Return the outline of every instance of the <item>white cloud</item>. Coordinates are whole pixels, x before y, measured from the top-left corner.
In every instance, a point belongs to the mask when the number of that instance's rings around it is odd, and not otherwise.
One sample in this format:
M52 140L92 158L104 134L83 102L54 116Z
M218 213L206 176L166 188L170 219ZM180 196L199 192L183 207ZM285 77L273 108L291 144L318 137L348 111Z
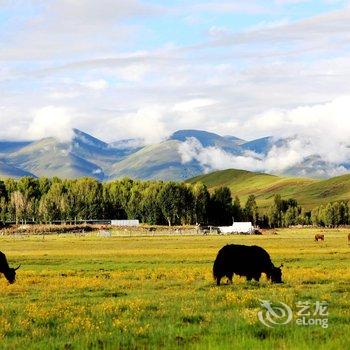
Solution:
M56 91L49 93L49 97L53 99L58 99L56 100L64 99L68 99L75 98L80 96L80 93L76 91Z
M222 37L216 37L209 42L203 44L201 48L234 47L239 46L241 54L246 53L252 55L259 53L259 56L263 56L263 54L283 56L290 55L306 55L312 53L331 53L333 56L336 50L345 48L350 38L349 26L350 20L350 8L345 8L339 11L334 11L321 14L300 20L291 22L286 20L271 22L266 22L265 26L260 25L238 33L223 33Z
M135 64L130 64L120 68L119 70L116 70L116 77L120 78L126 81L143 83L142 82L146 75L149 71L149 67L147 64L141 63L133 63Z
M173 108L174 112L191 112L195 110L211 106L216 104L217 102L216 100L210 99L191 99L191 100L180 102L175 104Z
M66 141L70 140L73 135L72 127L73 115L72 111L70 111L64 108L52 106L47 106L40 109L36 110L32 113L33 117L31 122L29 126L27 134L29 139L38 139L48 137L55 137L62 141Z
M88 55L93 58L104 54L111 55L117 47L123 46L134 34L137 29L137 25L127 24L127 20L141 18L149 18L163 14L165 10L162 6L158 6L141 2L137 0L102 0L98 1L92 0L81 0L77 1L67 0L39 1L30 0L25 2L10 2L11 7L15 14L13 22L9 20L9 25L13 25L12 32L2 33L7 50L1 50L0 57L4 60L45 60L50 59L54 61L75 59L80 55ZM17 15L21 12L22 5L31 14L29 18Z
M237 168L255 171L263 171L273 173L282 173L292 167L298 166L304 162L311 162L316 157L315 161L321 160L326 162L326 170L311 169L316 176L318 171L320 176L334 176L348 172L342 164L350 164L350 125L349 120L350 96L343 96L326 103L312 106L303 106L288 110L271 110L241 123L237 128L242 129L248 129L259 130L259 133L276 135L277 139L284 138L284 142L278 143L272 147L266 156L245 151L242 155L236 156L213 147L204 148L196 140L189 140L180 147L180 152L183 162L188 162L195 158L208 170L231 168Z
M343 145L349 137L349 124L346 113L350 107L347 97L338 97L344 94L350 95L349 8L291 21L290 12L283 12L284 7L260 1L197 1L192 5L155 6L143 1L86 0L82 1L55 0L50 2L22 1L14 12L13 22L0 23L0 38L2 43L0 77L0 138L21 139L60 134L55 128L40 120L33 125L33 115L27 112L33 110L40 114L44 106L58 105L64 120L63 130L69 129L65 125L74 126L107 141L133 137L147 138L147 142L158 142L177 129L194 128L251 139L267 135L286 136L300 134L308 143L313 137L318 140L306 147L312 152L318 151L325 159L339 162L347 157L347 149ZM232 15L260 14L257 24L251 16L248 27L232 29L220 14L227 11ZM276 169L279 164L259 162L253 154L231 164L256 169L267 167ZM275 150L289 155L287 163L298 161L298 149L306 146L295 143L291 150ZM180 28L172 34L162 33L161 27L169 19ZM183 22L183 15L199 16L199 24L193 23L189 29ZM271 14L264 22L262 15L266 9L280 11L279 15ZM186 36L186 45L181 46L182 34L193 30L191 35ZM217 166L227 161L226 156L217 157ZM278 163L284 166L282 155L277 154ZM153 16L163 16L159 21L151 23ZM19 8L26 3L26 11ZM15 2L9 1L15 9Z
M293 4L308 3L313 1L311 0L275 0L275 3L283 5L288 4Z
M103 79L97 79L99 80L95 80L86 82L82 82L81 85L89 88L95 90L103 90L107 88L108 88L109 85L107 81Z
M239 155L234 155L216 147L203 147L195 138L189 138L179 146L179 152L183 163L185 164L194 160L198 161L203 167L206 173L215 170L222 170L231 168L278 174L282 174L294 167L298 167L306 161L305 165L307 166L307 161L308 157L321 155L314 149L315 144L310 144L301 139L293 139L280 146L273 146L267 155L258 154L251 151L245 151ZM309 169L305 174L303 168L295 173L300 176L310 176L311 172L313 176L324 177L328 177L340 175L347 173L348 171L343 165L338 163L334 158L327 163L318 168ZM350 163L350 151L348 151L346 157L341 161Z
M139 139L143 139L146 144L150 144L162 141L167 133L167 126L163 117L165 113L164 108L154 105L150 105L137 111L134 113L129 113L117 118L113 119L109 122L107 127L111 128L116 131L115 136L116 139L124 139L130 137Z
M203 166L206 171L219 170L231 168L251 170L263 170L261 160L251 152L248 152L240 157L226 152L216 147L203 147L197 139L193 138L188 138L186 141L179 145L179 152L181 156L181 159L184 164L194 160L198 161Z
M195 5L189 6L193 12L197 12L224 13L252 14L259 14L266 13L270 12L267 6L258 3L258 1L253 1L234 1L228 2L220 1L203 2Z
M269 132L274 135L278 135L282 137L287 137L297 135L307 143L307 145L302 145L301 148L307 147L314 154L318 154L326 161L338 163L349 159L349 155L350 149L346 146L350 145L349 139L350 133L349 113L350 107L350 95L336 98L333 101L312 106L304 106L289 110L275 110L269 111L253 118L245 126L259 129L261 131Z

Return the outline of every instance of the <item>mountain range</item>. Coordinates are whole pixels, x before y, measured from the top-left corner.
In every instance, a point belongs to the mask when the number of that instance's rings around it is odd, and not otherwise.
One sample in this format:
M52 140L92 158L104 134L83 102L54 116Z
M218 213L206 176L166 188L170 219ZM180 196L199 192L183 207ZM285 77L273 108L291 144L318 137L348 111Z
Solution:
M107 143L75 128L70 141L63 141L50 137L34 141L0 141L0 177L44 176L51 177L74 178L88 176L101 180L115 179L126 176L142 179L183 180L211 171L228 168L245 168L245 164L251 171L253 166L261 167L264 160L272 149L281 149L290 143L290 139L267 137L249 141L243 140L234 136L221 136L211 132L196 130L179 130L160 143L145 145L138 139L130 139ZM274 172L279 175L289 175L305 177L330 177L333 170L337 165L324 160L317 154L307 156L297 163ZM341 164L343 171L350 169L350 162Z

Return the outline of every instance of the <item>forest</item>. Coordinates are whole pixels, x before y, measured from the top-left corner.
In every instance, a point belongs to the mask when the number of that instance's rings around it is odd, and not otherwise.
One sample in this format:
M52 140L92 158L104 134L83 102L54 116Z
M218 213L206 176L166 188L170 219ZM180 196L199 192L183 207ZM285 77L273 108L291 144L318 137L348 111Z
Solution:
M266 227L288 227L294 225L313 225L331 227L349 224L350 219L348 202L342 201L322 205L310 211L305 211L294 198L282 199L280 195L275 195L273 204L269 209L259 210L255 196L251 194L245 203L241 203L239 198L232 193L228 187L219 187L210 192L204 184L200 183L191 184L174 182L133 180L129 178L102 183L92 178L82 178L73 180L54 178L41 178L23 177L17 180L13 179L0 180L0 222L31 223L50 223L58 221L126 219L138 219L143 223L153 225L192 225L198 223L205 225L230 225L233 221L251 221L255 226Z

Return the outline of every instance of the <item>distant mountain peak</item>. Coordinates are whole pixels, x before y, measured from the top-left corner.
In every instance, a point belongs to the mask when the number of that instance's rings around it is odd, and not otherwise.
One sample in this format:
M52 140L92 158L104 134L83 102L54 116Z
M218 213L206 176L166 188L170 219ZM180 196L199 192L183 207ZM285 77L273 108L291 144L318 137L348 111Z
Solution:
M199 137L203 136L206 137L210 136L215 137L221 137L221 136L215 133L203 130L193 129L180 129L182 130L178 130L171 135L170 138L183 137L194 137L198 136Z
M224 150L233 151L235 148L235 153L237 153L237 147L239 143L244 141L234 136L222 136L215 133L210 132L201 130L186 129L182 130L179 130L173 133L169 138L171 140L177 140L183 142L190 138L195 138L201 143L203 147L216 147L223 148Z
M252 151L259 154L267 154L271 147L272 147L274 138L270 136L266 137L265 137L246 142L242 144L242 147L246 150Z
M116 141L113 142L109 144L109 147L114 148L121 149L119 150L130 149L139 149L145 146L145 140L141 138L131 138L127 139L124 139Z
M74 132L73 141L79 141L91 146L98 147L107 148L108 146L108 144L82 131L78 129L74 128L73 131Z
M182 141L186 141L187 138L193 137L195 138L202 143L203 146L209 145L210 141L222 138L222 136L218 135L218 134L202 130L186 129L182 129L184 130L179 130L173 133L168 139Z

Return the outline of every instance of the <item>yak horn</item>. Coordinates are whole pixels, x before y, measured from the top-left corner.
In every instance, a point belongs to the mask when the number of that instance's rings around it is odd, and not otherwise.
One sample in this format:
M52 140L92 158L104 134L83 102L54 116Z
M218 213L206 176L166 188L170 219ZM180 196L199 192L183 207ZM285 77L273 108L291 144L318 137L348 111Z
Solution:
M13 269L16 271L17 270L21 267L21 263L17 268Z

